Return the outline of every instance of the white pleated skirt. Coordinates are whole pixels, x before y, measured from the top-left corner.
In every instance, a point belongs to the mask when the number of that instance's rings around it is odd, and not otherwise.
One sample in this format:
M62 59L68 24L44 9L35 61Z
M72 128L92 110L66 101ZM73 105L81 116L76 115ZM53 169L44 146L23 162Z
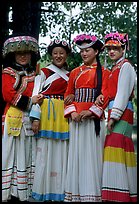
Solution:
M96 136L94 123L93 119L87 119L82 122L78 123L73 121L70 122L70 136L69 147L68 162L67 173L65 183L65 197L64 201L67 202L102 202L101 195L102 177L103 155L104 144L105 134L105 122L104 120L100 122L101 129L100 132L100 136Z
M69 140L50 139L46 138L38 138L37 141L37 149L36 166L34 180L32 191L32 196L35 200L42 201L52 200L55 201L63 201L64 199L64 185L67 167L68 146L68 144Z
M35 169L36 149L36 140L37 139L32 136L27 136L26 137L24 128L22 126L21 133L19 136L8 136L7 132L7 128L5 124L4 130L4 134L2 137L2 201L6 201L10 199L11 195L19 198L20 201L24 201L28 200L31 195L32 191L32 187Z

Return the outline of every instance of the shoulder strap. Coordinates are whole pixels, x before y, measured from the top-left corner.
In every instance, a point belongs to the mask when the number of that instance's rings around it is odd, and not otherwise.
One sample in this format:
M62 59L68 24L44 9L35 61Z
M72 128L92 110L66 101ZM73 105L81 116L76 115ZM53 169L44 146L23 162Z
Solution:
M55 73L48 77L45 81L43 85L43 89L44 88L51 84L52 82L61 77L62 78L67 81L69 80L69 77L65 74L70 73L68 71L63 68L60 69L55 66L55 65L52 64L47 67L48 69L54 71L52 72L56 72Z
M68 81L69 79L69 78L66 74L70 72L68 71L63 68L59 69L59 68L52 64L47 67L47 68L51 70L56 73L65 80Z
M36 95L41 91L42 85L43 84L45 80L45 76L43 72L44 71L40 71L40 75L39 73L36 77L35 75L34 85L33 92L32 91L32 96Z

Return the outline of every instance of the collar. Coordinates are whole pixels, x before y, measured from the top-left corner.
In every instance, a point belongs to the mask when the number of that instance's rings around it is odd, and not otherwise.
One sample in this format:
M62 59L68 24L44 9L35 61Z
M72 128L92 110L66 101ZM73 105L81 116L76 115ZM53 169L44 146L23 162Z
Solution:
M92 65L85 65L84 63L84 66L91 68L97 68L97 63L93 63Z
M23 73L21 75L25 74L26 75L33 73L34 71L31 65L29 64L28 64L25 66L23 66L17 63L16 62L13 66L14 69L20 73Z
M122 57L116 61L115 64L116 65L117 64L125 58L123 57Z

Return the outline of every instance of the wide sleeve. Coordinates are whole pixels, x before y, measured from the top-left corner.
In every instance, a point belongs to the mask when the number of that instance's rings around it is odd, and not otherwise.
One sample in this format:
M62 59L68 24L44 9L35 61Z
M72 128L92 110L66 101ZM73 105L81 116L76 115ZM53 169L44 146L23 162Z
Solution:
M127 105L130 97L135 85L136 77L136 73L133 66L128 62L127 62L125 63L124 63L120 70L119 77L118 76L118 81L117 92L114 100L113 107L111 113L110 118L114 118L115 120L119 120L123 113L126 108Z
M43 85L46 79L46 77L43 71L41 69L40 74L38 74L35 78L34 84L34 88L33 91L32 96L37 95L42 91ZM41 109L39 104L32 104L29 116L30 116L31 120L36 120L34 119L40 120L41 114Z
M23 95L19 93L14 89L15 79L14 77L8 74L4 73L2 75L2 91L3 99L8 103L14 105L12 106L16 106L22 110L25 110L29 108L31 102L31 98L27 96Z
M34 85L32 96L37 95L40 93L41 93L42 89L44 85L44 83L46 79L46 77L43 71L42 70L39 72L41 73L35 76Z

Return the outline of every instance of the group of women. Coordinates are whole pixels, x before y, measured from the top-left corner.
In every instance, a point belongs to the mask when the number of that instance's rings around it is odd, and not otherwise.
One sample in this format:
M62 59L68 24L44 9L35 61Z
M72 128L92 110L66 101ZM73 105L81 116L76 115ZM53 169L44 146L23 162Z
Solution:
M2 159L2 200L7 201L11 199L11 196L17 197L20 201L28 201L30 197L38 201L90 202L101 202L105 201L122 202L137 202L137 182L136 161L132 136L133 114L133 106L132 101L136 77L135 71L129 60L125 59L126 50L128 47L128 35L122 33L114 32L106 35L103 42L93 35L82 34L75 37L74 42L79 49L83 62L79 67L75 68L70 72L66 60L71 51L70 47L66 41L57 39L51 41L48 47L48 52L52 59L52 63L38 72L36 69L39 58L39 47L36 39L31 36L11 36L4 42L3 53L2 93L6 104L3 116ZM101 65L99 56L106 48L110 58L114 63L111 70ZM106 134L105 115L105 110L108 105L108 131Z

